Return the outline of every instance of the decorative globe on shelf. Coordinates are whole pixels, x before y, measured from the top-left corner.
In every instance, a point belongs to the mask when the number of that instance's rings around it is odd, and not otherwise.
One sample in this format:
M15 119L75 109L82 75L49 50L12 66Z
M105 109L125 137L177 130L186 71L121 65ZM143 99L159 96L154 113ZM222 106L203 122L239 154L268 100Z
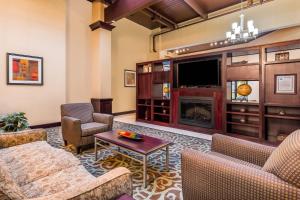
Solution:
M247 100L246 97L252 93L252 89L250 85L248 84L242 84L240 85L239 85L237 89L237 93L242 96L240 99L240 100L244 101L242 100Z
M164 87L163 90L164 93L169 93L169 91L170 91L168 87Z

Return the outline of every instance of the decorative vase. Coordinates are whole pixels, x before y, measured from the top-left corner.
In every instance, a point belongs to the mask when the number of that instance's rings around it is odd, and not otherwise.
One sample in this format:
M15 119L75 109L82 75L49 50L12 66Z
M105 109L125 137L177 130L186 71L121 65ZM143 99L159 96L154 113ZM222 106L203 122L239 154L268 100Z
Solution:
M282 116L286 114L284 110L281 110L279 113L279 115L283 115Z
M246 110L245 108L241 108L240 111L241 112L243 113L247 111Z

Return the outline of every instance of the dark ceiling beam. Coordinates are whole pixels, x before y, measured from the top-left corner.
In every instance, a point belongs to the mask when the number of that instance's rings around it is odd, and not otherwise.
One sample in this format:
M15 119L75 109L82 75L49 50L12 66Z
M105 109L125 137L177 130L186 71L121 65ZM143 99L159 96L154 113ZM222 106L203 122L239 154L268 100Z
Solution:
M150 18L151 18L152 22L156 22L166 27L173 28L174 28L174 25L156 15L150 11L145 9L141 10L141 12Z
M86 0L90 2L99 1L106 4L110 4L109 5L114 3L116 0Z
M184 0L184 2L190 6L201 18L206 19L208 18L208 14L207 13L199 4L197 0Z
M116 2L106 8L105 9L105 22L110 22L115 21L128 16L138 11L162 1L163 0L117 0Z
M168 27L173 29L175 27L173 25L168 22L164 20L163 20L160 18L156 16L151 19L153 20L151 21L156 22L162 25L163 26Z
M152 13L161 19L167 22L173 26L173 28L176 28L177 27L177 23L168 18L164 16L158 12L154 10L151 8L147 8L144 10L146 10Z

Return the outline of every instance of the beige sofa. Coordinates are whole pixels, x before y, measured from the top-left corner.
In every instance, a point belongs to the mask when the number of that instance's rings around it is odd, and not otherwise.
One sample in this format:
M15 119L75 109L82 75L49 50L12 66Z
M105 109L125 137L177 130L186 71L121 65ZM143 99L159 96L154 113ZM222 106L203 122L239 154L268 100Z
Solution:
M104 200L115 199L124 194L132 195L132 184L130 171L125 168L117 168L97 178L93 176L81 165L79 160L70 153L63 150L51 147L46 141L46 132L41 129L8 134L0 134L0 200L19 200L23 199L38 200L65 200L99 199Z
M219 199L238 200L300 200L300 129L291 134L276 148L218 134L213 135L211 152L207 153L191 150L185 150L182 154L182 183L184 200L196 200L200 199L207 200Z

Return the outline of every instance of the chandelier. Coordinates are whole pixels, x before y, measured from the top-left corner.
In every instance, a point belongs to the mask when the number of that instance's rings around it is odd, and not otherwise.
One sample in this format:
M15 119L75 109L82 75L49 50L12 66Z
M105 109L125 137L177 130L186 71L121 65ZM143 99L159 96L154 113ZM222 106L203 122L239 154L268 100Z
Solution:
M226 39L230 42L234 43L239 42L247 42L248 40L255 39L258 35L258 28L255 28L254 25L254 21L252 20L247 21L247 26L245 26L245 16L243 13L243 5L242 0L241 1L241 8L240 23L236 22L232 23L232 30L227 32L226 33Z

